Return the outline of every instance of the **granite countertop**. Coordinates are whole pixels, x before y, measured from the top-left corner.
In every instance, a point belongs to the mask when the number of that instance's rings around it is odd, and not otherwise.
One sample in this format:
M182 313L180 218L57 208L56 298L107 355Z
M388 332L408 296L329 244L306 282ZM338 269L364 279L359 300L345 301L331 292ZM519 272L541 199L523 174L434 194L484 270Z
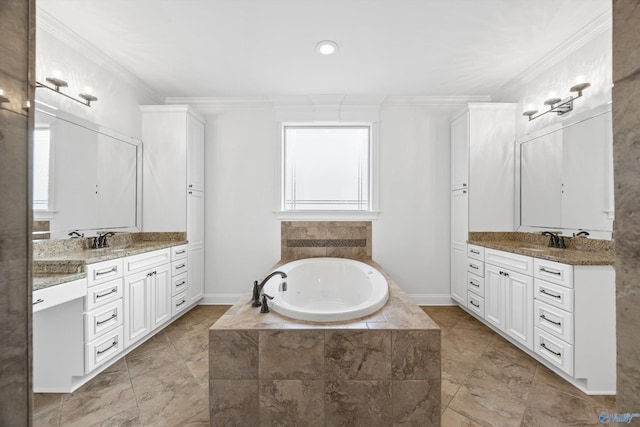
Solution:
M483 240L474 240L470 239L467 243L488 248L495 249L518 254L572 265L614 265L614 251L597 251L583 250L571 248L567 249L562 249L554 248L525 241L503 240L495 240L491 241Z
M48 247L40 247L35 251L32 265L33 277L33 290L35 291L86 277L86 265L109 260L125 257L156 250L187 244L184 233L136 233L145 240L133 239L126 235L120 239L116 239L112 247L97 249L84 249L77 241L69 243L70 239L59 241L45 242L39 245Z
M211 328L216 330L273 329L371 329L433 330L439 332L440 328L423 310L419 308L383 270L378 264L370 260L358 260L373 266L383 274L389 285L389 298L385 306L373 314L353 320L336 322L313 322L294 319L281 315L273 311L265 314L259 313L259 309L250 305L252 295L250 290L240 298ZM287 261L276 263L276 268L286 262Z

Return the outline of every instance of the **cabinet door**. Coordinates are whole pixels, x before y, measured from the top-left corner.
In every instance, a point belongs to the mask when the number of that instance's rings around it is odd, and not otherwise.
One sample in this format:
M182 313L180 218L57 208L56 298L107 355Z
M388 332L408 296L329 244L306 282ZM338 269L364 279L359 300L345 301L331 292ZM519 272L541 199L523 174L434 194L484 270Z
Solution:
M533 281L532 277L508 271L505 271L506 295L506 333L513 338L532 350L533 348Z
M187 115L187 185L188 189L202 191L204 188L204 125L199 121L190 115Z
M485 267L485 319L501 331L505 331L505 282L503 279L504 275L502 270L495 266L488 264Z
M156 328L167 321L171 318L171 304L172 292L171 269L169 264L165 264L154 269L152 273L152 290L151 294L152 298L152 329Z
M467 307L466 266L466 246L452 245L451 248L451 297L463 307Z
M451 123L451 189L456 189L468 187L468 154L469 150L468 146L469 138L468 112L460 116Z
M204 252L203 245L195 245L189 244L189 257L188 261L189 265L188 274L188 304L190 305L195 303L203 297L204 293Z
M150 293L151 291L151 277L149 272L142 272L124 277L124 315L125 337L125 346L127 347L141 338L151 331Z
M460 246L465 246L465 252L466 250L466 244L468 237L468 190L456 190L451 193L451 243Z
M198 245L196 244L204 245L204 196L203 192L189 190L187 193L187 239L190 245L193 244Z

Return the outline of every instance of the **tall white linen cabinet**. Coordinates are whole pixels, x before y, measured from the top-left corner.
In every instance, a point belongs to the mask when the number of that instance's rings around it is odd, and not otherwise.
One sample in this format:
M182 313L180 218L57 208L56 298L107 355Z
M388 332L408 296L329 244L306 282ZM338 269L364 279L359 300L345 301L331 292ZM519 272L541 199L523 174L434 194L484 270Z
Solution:
M484 232L515 231L514 215L515 131L516 103L469 103L464 109L452 117L451 126L451 297L463 306L467 308L467 286L469 266L467 260L467 240L469 231Z
M188 243L187 303L194 306L204 295L204 143L205 119L187 105L141 105L142 117L143 165L142 222L143 231L152 232L165 232L186 231Z

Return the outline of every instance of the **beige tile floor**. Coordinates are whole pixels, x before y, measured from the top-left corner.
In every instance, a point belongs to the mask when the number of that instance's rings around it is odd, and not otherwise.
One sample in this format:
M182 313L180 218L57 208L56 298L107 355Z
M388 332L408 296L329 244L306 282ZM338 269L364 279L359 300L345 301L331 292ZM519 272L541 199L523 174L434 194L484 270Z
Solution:
M34 399L34 426L208 426L208 327L225 312L228 306L198 306L189 312L72 394L35 394ZM615 398L605 396L586 396L457 307L425 307L424 309L442 328L442 426L599 426L598 415L603 409L615 414Z

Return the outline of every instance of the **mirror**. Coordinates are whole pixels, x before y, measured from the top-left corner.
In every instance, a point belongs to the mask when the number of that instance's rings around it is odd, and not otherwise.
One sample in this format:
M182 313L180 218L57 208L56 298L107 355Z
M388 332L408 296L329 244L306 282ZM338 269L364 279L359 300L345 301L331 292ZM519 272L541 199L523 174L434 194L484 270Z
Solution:
M67 238L71 231L77 230L81 233L91 234L98 230L139 231L140 220L141 160L141 141L119 135L109 130L75 116L51 109L39 104L35 110L33 185L34 220L41 226L41 232L34 227L34 238Z
M613 199L613 173L611 109L608 105L583 114L561 124L548 128L525 140L519 141L520 161L520 224L523 231L534 231L529 229L548 229L565 230L570 233L579 230L602 232L601 236L612 232L614 208Z

